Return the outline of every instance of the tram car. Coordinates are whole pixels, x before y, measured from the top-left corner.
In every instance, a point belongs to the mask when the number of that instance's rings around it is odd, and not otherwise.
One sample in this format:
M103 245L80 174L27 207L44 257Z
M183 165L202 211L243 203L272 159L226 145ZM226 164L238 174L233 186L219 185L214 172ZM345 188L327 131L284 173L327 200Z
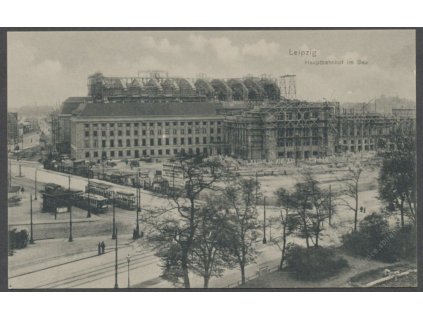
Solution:
M69 190L64 188L59 185L52 183L48 183L44 185L44 189L40 191L43 199L42 206L42 212L49 212L58 213L67 212L69 206L74 204L74 198L77 194L82 193L82 191L74 190Z
M92 181L91 180L85 188L85 192L88 193L96 194L104 197L110 199L113 197L114 192L111 188L113 187L110 185L105 184Z
M84 193L79 193L75 195L74 196L74 201L76 206L86 210L90 209L91 212L96 213L104 213L108 211L109 205L108 203L109 199L102 196L96 194Z
M134 194L129 192L117 191L115 194L115 202L116 206L129 210L134 210L136 207L136 201L135 196Z

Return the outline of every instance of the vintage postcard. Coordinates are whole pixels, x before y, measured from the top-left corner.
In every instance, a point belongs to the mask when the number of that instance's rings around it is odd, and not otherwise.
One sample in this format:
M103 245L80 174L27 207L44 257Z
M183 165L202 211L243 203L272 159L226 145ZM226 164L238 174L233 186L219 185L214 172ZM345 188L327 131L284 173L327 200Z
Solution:
M241 30L170 29L166 30L104 30L8 31L7 39L8 263L8 286L9 290L102 289L178 289L358 288L417 287L416 234L417 221L416 166L416 31L411 29Z

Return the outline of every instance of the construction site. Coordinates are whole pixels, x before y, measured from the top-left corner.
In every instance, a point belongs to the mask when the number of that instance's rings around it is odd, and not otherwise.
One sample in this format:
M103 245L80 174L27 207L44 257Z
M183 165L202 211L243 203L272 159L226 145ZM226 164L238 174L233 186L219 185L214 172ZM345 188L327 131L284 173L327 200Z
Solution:
M399 107L390 113L379 113L364 103L362 109L342 109L338 101L321 101L313 102L296 99L296 75L273 77L267 75L225 79L212 79L202 75L197 78L170 77L166 72L152 70L148 73L139 73L137 77L105 77L101 72L88 77L88 97L69 97L63 104L59 113L52 117L53 150L60 154L66 154L73 158L93 161L104 160L150 158L156 161L167 160L180 153L223 155L250 161L307 160L311 158L322 158L347 152L354 153L376 151L386 138L394 124L416 120L412 113Z

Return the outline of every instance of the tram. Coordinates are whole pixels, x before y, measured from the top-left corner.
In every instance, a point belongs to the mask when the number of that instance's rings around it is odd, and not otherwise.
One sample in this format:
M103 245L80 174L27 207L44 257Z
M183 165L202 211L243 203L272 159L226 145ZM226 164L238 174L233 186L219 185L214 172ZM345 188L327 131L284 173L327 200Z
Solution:
M115 192L115 202L116 206L129 210L134 210L136 207L136 202L135 195L132 193L120 191Z
M96 194L84 193L79 193L74 196L74 202L76 206L86 210L90 209L91 212L96 213L104 213L108 211L109 205L109 199L102 196Z

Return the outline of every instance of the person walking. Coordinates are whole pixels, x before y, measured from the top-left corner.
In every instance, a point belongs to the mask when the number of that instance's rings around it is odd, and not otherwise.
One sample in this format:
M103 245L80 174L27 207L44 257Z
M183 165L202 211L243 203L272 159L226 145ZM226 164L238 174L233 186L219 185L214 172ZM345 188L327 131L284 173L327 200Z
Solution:
M99 241L98 246L98 255L101 255L101 244Z
M101 243L102 254L106 253L105 252L105 244L103 240Z

